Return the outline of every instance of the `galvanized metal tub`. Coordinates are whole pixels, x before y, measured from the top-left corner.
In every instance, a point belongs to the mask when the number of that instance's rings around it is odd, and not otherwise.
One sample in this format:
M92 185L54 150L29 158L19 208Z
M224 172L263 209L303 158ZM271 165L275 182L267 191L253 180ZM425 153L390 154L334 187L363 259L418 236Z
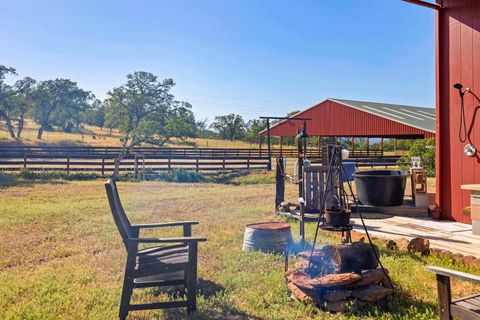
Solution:
M247 224L245 228L243 246L243 251L258 251L270 253L283 253L292 242L292 238L290 226L288 223L274 222L263 222L261 223Z

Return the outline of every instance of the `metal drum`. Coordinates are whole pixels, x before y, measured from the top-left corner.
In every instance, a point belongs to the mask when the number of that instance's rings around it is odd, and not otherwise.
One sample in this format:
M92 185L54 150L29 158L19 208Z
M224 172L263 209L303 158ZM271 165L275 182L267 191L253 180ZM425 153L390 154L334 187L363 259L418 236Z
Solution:
M271 222L262 222L264 223L247 224L245 228L243 246L243 251L258 251L270 253L283 253L292 242L292 237L289 223Z

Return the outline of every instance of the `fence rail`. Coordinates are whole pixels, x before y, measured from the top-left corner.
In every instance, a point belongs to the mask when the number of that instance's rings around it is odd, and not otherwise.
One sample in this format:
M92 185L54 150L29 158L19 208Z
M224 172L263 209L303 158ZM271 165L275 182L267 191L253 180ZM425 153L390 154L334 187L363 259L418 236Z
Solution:
M129 152L133 154L157 155L174 156L185 156L208 157L222 156L227 157L238 157L242 156L255 157L264 157L268 156L268 149L238 148L186 148L176 147L172 148L160 147L135 147ZM65 154L69 155L74 154L105 156L110 155L115 156L121 151L122 147L81 147L59 146L0 146L0 157L13 156L17 156L21 154ZM384 157L383 150L354 150L350 152L350 157ZM271 155L276 156L280 155L294 157L298 156L296 148L271 148ZM321 153L318 148L309 148L306 155L311 158L321 157Z
M152 172L180 169L199 171L216 171L254 169L268 169L270 161L266 149L234 149L212 148L174 148L140 147L131 150L120 163L120 171L131 171L136 173L140 170ZM54 146L0 146L0 171L40 170L49 171L82 172L95 172L103 175L113 172L116 158L121 149L120 147L76 147ZM356 162L358 167L379 166L391 166L396 165L399 157L393 156L379 156L375 153L371 154L359 152L353 154L350 160ZM272 158L281 154L287 157L297 156L296 149L271 149ZM320 155L318 149L310 149L308 157L319 159Z

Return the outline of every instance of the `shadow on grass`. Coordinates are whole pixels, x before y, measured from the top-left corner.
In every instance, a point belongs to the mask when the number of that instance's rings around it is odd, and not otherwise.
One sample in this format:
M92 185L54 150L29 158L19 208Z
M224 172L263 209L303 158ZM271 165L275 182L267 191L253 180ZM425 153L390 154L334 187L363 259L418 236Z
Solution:
M216 301L211 304L207 302L207 307L198 308L196 312L189 315L186 311L177 309L165 310L164 319L220 319L238 319L261 320L263 319L261 318L253 316L227 303L219 302L216 298L224 295L225 289L224 287L212 281L204 279L199 279L198 290L199 295L208 301L209 300Z
M241 170L238 171L223 172L213 173L209 174L207 180L209 182L224 184L230 184L239 185L242 183L232 181L238 178L247 176L253 173L255 171Z
M360 311L355 311L347 312L351 315L379 318L388 318L392 317L395 319L436 319L438 316L438 308L437 304L419 300L412 296L402 289L396 288L394 295L382 302L368 305Z
M18 178L7 175L0 175L0 190L5 189L12 187L22 186L31 187L32 187L36 185L61 185L66 184L66 181L54 180L30 180L18 179Z

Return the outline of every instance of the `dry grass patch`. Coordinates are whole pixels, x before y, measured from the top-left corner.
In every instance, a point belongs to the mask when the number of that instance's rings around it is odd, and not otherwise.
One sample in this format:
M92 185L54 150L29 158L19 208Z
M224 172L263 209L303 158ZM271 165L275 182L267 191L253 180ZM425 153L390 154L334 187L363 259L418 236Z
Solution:
M399 289L398 294L389 301L389 305L385 311L370 309L359 315L348 314L333 315L322 312L312 306L289 299L283 276L283 258L274 255L241 252L244 224L279 219L273 215L274 186L263 172L236 180L237 185L204 183L186 184L157 182L119 183L120 194L129 215L134 223L181 220L200 220L200 225L194 227L194 234L208 236L208 242L200 244L199 273L202 280L199 294L198 311L191 319L433 319L436 312L436 294L434 275L423 271L424 265L433 264L478 273L479 269L457 264L448 259L428 258L392 251L386 251L382 246L383 260ZM34 182L0 188L2 203L0 207L0 297L0 319L115 319L117 314L124 266L125 252L109 211L102 181L47 183L38 183ZM182 309L181 310L132 313L131 319L183 319L188 317ZM464 295L480 289L474 286L454 283L454 293ZM338 238L331 234L321 233L322 242L338 242ZM135 295L137 301L145 301L153 296L150 291ZM287 199L296 199L295 187L288 184ZM162 236L180 235L178 230L165 230ZM308 237L312 238L314 225L307 224ZM292 222L292 230L296 236L298 227ZM160 236L153 231L145 235ZM160 294L157 299L166 299Z

